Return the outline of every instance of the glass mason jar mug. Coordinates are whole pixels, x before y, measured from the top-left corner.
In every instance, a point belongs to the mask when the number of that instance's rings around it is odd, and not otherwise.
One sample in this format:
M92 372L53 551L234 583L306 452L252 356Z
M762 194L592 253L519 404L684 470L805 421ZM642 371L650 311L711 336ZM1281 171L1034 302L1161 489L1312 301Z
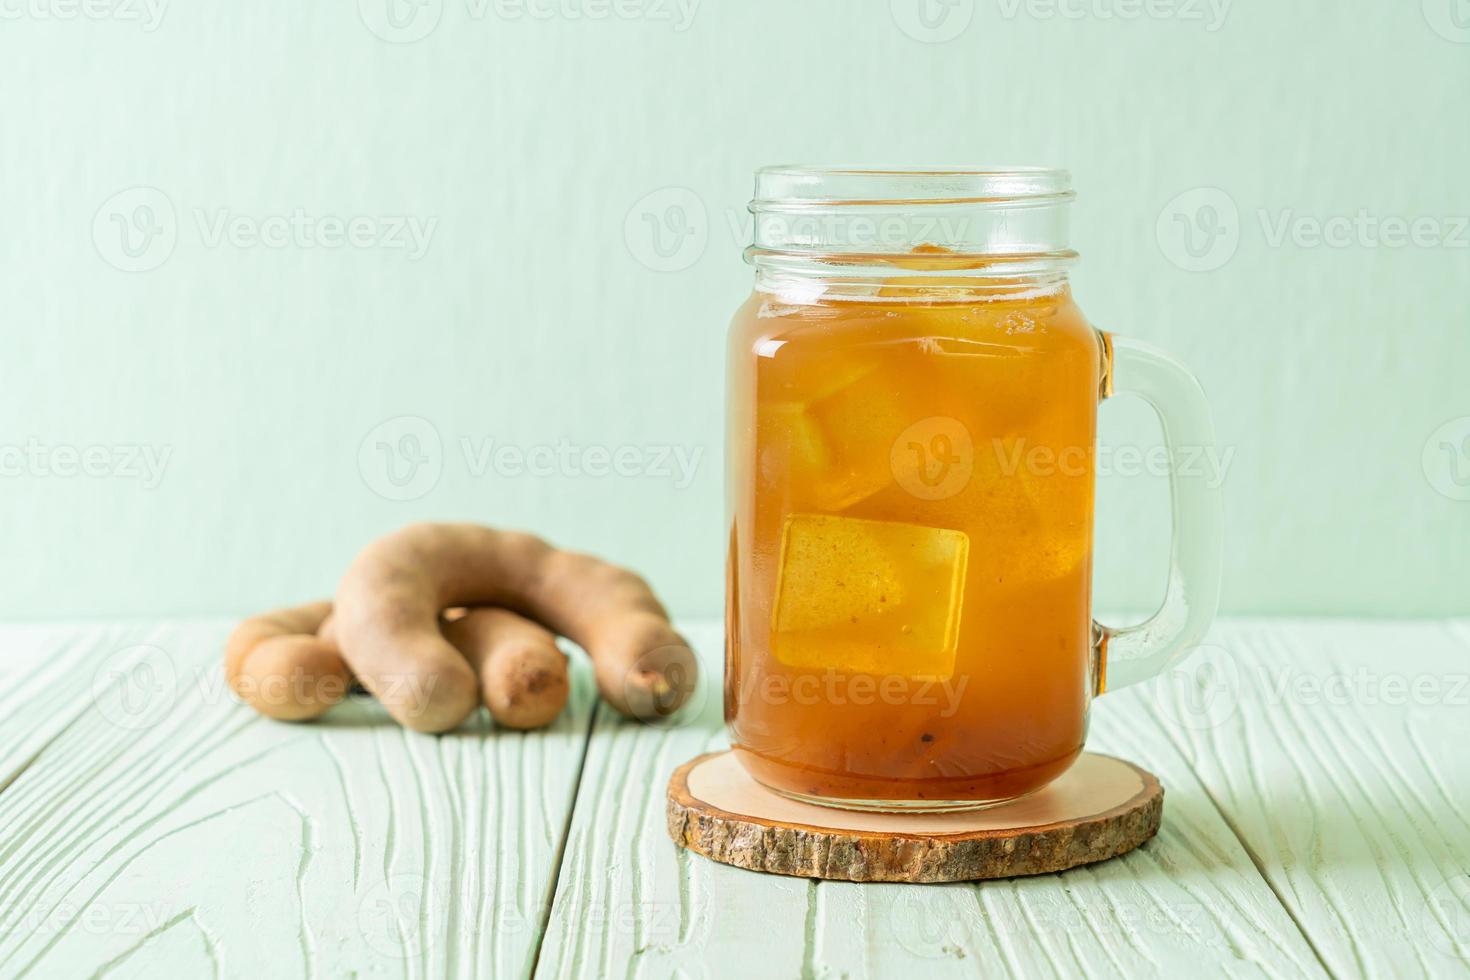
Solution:
M732 320L728 351L726 718L736 756L755 779L780 793L812 802L859 809L940 811L988 806L1030 793L1062 774L1081 753L1093 696L1155 675L1203 635L1217 604L1221 535L1218 491L1206 481L1172 472L1172 571L1161 610L1141 626L1115 630L1094 623L1090 607L1097 405L1117 391L1141 395L1159 412L1169 448L1213 446L1212 425L1203 392L1185 368L1150 347L1093 329L1073 302L1067 279L1069 175L1046 169L877 170L774 166L758 172L753 203L755 291Z

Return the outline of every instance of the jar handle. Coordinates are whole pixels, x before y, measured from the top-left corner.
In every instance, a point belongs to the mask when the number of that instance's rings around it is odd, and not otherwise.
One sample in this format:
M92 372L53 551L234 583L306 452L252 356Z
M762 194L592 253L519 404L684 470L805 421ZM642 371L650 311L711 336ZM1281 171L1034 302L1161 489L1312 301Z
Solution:
M1190 470L1185 464L1215 450L1214 430L1208 401L1197 379L1187 368L1163 352L1135 340L1103 333L1106 368L1101 395L1105 398L1117 393L1138 395L1150 404L1159 416L1170 465L1172 524L1170 573L1163 604L1151 618L1139 625L1115 629L1095 623L1095 693L1119 689L1159 674L1202 639L1216 612L1220 585L1222 546L1222 509L1217 474Z

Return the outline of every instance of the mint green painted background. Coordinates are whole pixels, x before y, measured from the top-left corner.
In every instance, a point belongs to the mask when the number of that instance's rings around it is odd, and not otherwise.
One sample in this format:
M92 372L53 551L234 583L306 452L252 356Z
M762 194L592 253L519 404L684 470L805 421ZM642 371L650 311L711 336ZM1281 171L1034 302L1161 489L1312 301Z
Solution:
M1470 414L1470 247L1272 246L1258 215L1450 217L1470 212L1470 31L1455 34L1446 1L1234 3L1219 26L1177 18L1105 18L1109 0L1087 0L1078 19L981 0L958 38L930 44L906 35L888 2L703 0L686 29L652 19L474 16L473 0L426 0L438 26L413 44L381 40L382 2L289 3L167 5L155 30L131 21L45 17L11 6L0 24L0 330L0 446L168 446L163 480L12 473L0 478L0 616L22 618L238 611L325 594L358 544L412 518L464 518L525 527L640 567L680 613L716 614L720 604L722 343L725 321L750 285L739 251L752 169L776 161L1034 162L1069 166L1077 183L1075 291L1095 323L1163 345L1197 369L1215 404L1221 443L1236 454L1225 483L1228 529L1224 606L1233 611L1428 614L1470 612L1470 504L1435 490L1451 475L1421 465L1426 442L1441 424ZM1102 486L1097 577L1104 606L1147 607L1162 589L1165 494L1160 478L1112 476ZM437 218L422 259L387 249L208 246L193 211L260 217L299 209L313 215ZM675 446L704 455L687 488L655 476L472 476L459 451L459 438L531 445ZM359 445L380 422L407 414L429 420L443 441L442 477L419 499L393 502L373 493L358 462ZM178 245L157 269L125 273L105 262L92 221L115 194L138 185L163 191L175 212ZM1175 196L1200 186L1222 189L1239 210L1237 251L1221 268L1191 273L1171 262L1155 226ZM668 187L687 188L703 207L704 248L685 270L658 273L639 261L639 200ZM1158 433L1146 410L1121 403L1103 410L1109 444L1144 444Z

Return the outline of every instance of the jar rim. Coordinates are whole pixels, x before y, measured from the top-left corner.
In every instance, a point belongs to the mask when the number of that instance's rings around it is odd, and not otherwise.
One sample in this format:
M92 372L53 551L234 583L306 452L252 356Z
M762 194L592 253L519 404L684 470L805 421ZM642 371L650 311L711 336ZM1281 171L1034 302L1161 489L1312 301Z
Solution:
M777 164L756 170L755 193L749 209L758 213L787 205L958 204L1059 202L1073 197L1070 172L1061 168L1038 166L955 165L951 166L892 166Z
M1064 262L1075 256L1068 242L1068 210L1074 195L1068 170L1041 166L876 166L781 164L756 170L754 196L748 207L754 216L752 241L746 257L757 263L782 255L816 259L823 256L862 257L944 253L959 257L1050 257Z

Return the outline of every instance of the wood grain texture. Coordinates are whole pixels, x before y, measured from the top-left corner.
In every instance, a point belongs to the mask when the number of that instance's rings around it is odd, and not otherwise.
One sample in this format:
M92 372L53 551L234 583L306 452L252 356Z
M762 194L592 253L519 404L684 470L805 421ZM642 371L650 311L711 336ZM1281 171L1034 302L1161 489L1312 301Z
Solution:
M1462 621L1414 623L1323 621L1307 624L1263 621L1222 624L1201 656L1133 700L1154 727L1184 757L1282 902L1310 938L1324 964L1336 975L1374 977L1417 975L1470 976L1470 625Z
M588 975L742 977L757 971L774 976L957 976L1073 977L1080 974L1318 976L1325 974L1306 940L1268 887L1178 750L1138 709L1103 701L1094 713L1093 748L1141 762L1169 788L1163 826L1155 840L1115 860L1054 875L978 883L925 885L824 882L760 874L712 862L673 846L663 825L664 783L677 764L724 745L719 688L711 682L681 724L654 729L598 715L538 973L558 978ZM719 677L720 630L712 626L687 631L714 677Z
M533 735L494 730L482 716L460 732L437 738L402 731L375 704L345 704L320 724L288 725L263 719L228 696L218 663L229 623L61 631L22 659L9 654L34 638L27 631L0 631L8 673L33 673L32 696L0 721L0 746L25 737L37 720L54 716L28 766L18 769L0 797L0 975L103 975L285 977L523 975L529 973L542 927L594 700L587 671L577 670L571 704L553 728Z
M63 628L37 625L6 627L0 637L0 730L0 793L33 763L42 749L91 705L90 685L94 675L95 650L125 648L129 641L127 631L113 627L85 627Z
M952 825L944 829L858 829L794 822L771 812L786 803L745 776L733 811L690 787L696 768L736 764L727 753L706 753L677 767L667 787L666 817L670 838L677 844L713 860L754 871L840 881L930 883L981 880L1057 872L1111 858L1137 847L1157 833L1163 801L1163 791L1154 775L1122 761L1106 760L1126 774L1131 770L1137 791L1120 802L1095 809L1056 808L1038 823L957 831L954 826L967 820L964 814L951 814L942 819ZM1063 779L1091 769L1098 758L1088 754ZM1020 804L1029 811L1053 786ZM804 805L814 820L825 821L833 816ZM982 813L987 823L1003 811L996 808Z
M551 732L517 735L482 726L442 739L404 733L370 706L348 705L324 724L294 727L263 720L226 697L217 662L227 622L0 628L0 976L519 976L913 976L1328 976L1470 976L1470 624L1264 621L1221 624L1202 653L1159 682L1105 696L1094 706L1089 748L1127 758L1158 774L1169 793L1157 838L1118 860L1029 879L941 885L870 885L762 875L715 863L675 848L664 829L664 785L677 764L723 745L716 624L688 630L712 669L691 714L658 728L595 711L587 673L577 664L572 707Z

